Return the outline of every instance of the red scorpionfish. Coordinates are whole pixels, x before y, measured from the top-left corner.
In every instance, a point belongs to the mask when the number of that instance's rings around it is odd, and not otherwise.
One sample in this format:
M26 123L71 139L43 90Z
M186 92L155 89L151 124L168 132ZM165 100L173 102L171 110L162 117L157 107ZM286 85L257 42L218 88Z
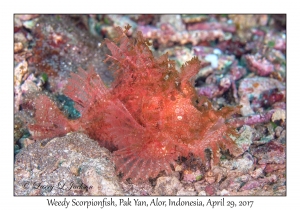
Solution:
M77 73L72 73L63 93L75 102L75 107L81 114L81 118L74 120L68 119L46 95L38 95L34 101L35 113L35 123L28 126L33 138L37 140L62 136L70 132L79 131L98 141L101 145L110 148L114 147L113 157L118 171L123 173L123 180L131 177L132 181L143 180L156 177L160 171L164 170L168 173L172 171L171 166L179 156L187 157L190 152L205 160L205 149L211 149L214 164L219 163L220 153L220 148L227 149L231 152L236 149L236 145L230 137L237 136L236 129L226 122L227 118L237 111L238 107L224 107L219 110L214 110L208 100L202 96L197 96L191 78L196 75L200 68L200 62L196 57L189 61L181 67L180 72L175 69L175 62L168 59L169 55L165 54L156 59L149 48L149 43L143 36L141 32L137 32L137 38L129 39L126 34L130 27L126 26L124 31L119 27L115 27L116 37L114 41L107 40L103 41L112 53L105 60L110 62L115 74L115 79L110 88L106 87L97 73L91 67L86 71L80 68Z

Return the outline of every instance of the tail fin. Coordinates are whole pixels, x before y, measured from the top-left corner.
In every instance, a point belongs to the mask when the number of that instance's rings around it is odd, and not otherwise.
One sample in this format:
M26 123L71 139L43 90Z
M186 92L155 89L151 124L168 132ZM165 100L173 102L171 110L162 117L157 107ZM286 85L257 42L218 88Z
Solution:
M35 114L35 124L32 124L28 126L29 129L34 139L39 140L46 138L51 138L64 135L72 130L68 120L64 115L62 111L58 109L58 107L45 95L39 95L34 101L36 111Z

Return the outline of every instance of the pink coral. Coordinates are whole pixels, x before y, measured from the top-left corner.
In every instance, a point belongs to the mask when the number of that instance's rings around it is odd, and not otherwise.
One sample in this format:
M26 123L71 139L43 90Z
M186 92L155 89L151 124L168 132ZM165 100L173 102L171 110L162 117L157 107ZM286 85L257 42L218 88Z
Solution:
M267 76L274 72L274 65L266 59L265 58L261 58L261 55L257 54L255 55L246 55L245 58L248 66L251 71L255 72L259 75L262 76Z

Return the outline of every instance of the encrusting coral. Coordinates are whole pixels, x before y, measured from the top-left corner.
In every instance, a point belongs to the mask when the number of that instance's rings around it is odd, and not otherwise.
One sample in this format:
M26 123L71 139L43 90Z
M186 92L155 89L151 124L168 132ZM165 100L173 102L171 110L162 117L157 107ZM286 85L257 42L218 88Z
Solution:
M106 87L99 76L91 67L86 71L80 68L76 74L72 73L63 93L75 102L75 108L82 114L79 119L69 120L45 94L37 96L33 104L36 109L35 116L35 123L28 126L34 139L41 139L64 135L73 131L79 131L85 133L102 145L113 150L114 160L118 171L124 174L123 179L130 178L134 181L145 180L150 177L154 178L162 170L171 171L170 165L180 156L186 156L190 153L205 159L205 149L211 148L214 165L219 162L220 148L227 149L231 152L237 148L230 136L237 136L236 129L226 122L229 116L238 111L238 107L224 107L219 110L214 110L208 100L204 97L197 97L191 78L199 72L200 62L196 57L184 64L179 73L175 68L175 62L168 59L167 54L155 59L149 48L149 43L138 31L136 39L130 39L125 35L130 26L126 26L124 31L119 27L115 28L116 37L114 41L107 40L103 41L112 53L107 56L106 62L111 62L111 67L115 73L115 79L110 88Z

